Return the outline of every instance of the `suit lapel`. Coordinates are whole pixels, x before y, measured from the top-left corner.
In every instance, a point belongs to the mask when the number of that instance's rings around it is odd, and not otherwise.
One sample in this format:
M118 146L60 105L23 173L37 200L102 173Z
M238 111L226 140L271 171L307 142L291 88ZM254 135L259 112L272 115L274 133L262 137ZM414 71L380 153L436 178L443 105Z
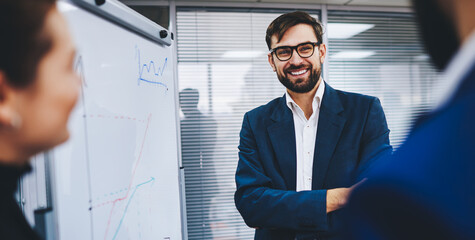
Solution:
M322 189L330 161L333 155L335 148L345 124L346 118L339 114L344 110L341 104L339 97L334 89L325 83L325 91L320 110L318 124L314 156L313 172L312 189Z
M285 95L280 99L279 103L272 113L271 118L274 122L267 129L274 151L276 159L281 171L281 173L284 178L288 189L291 190L296 190L296 148L295 131L293 117L291 110L286 105Z

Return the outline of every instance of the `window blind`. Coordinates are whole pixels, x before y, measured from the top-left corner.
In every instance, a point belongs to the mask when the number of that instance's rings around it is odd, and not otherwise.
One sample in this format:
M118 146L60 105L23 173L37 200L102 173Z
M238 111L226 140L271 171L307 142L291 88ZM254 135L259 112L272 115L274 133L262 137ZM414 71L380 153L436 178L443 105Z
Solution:
M390 137L391 144L396 148L403 142L416 116L427 110L434 97L430 92L436 78L436 72L429 62L429 58L425 53L419 39L417 25L412 14L329 11L328 18L327 35L329 39L328 69L329 69L327 81L335 88L342 90L360 93L379 97L386 115L389 128L391 130Z

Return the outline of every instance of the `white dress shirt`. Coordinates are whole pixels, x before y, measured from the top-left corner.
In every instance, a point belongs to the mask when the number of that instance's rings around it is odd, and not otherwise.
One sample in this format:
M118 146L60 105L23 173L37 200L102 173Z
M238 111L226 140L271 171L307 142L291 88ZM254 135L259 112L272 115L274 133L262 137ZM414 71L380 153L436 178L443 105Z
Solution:
M313 99L312 106L313 112L309 119L306 118L302 109L298 106L286 91L286 102L293 114L294 125L295 129L296 149L296 178L296 191L312 190L312 176L315 146L320 107L323 97L325 86L324 80L322 81L319 86Z

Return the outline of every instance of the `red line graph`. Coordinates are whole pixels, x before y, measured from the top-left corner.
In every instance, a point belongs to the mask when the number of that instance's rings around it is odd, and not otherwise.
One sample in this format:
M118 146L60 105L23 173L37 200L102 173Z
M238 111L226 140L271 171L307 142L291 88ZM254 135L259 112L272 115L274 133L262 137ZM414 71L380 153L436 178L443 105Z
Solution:
M106 229L104 237L104 240L106 240L110 226L111 221L113 213L116 203L124 200L128 198L129 196L130 190L135 176L136 170L139 164L142 157L142 154L145 141L148 131L151 118L151 113L148 117L144 136L142 141L139 155L134 167L132 173L131 179L128 186L127 191L125 196L111 201L112 205L111 210L109 215Z
M113 115L95 114L90 114L84 117L93 118L109 119L122 120L128 120L137 121L143 123L144 123L148 120L144 119L140 119L136 117L131 116L117 115Z

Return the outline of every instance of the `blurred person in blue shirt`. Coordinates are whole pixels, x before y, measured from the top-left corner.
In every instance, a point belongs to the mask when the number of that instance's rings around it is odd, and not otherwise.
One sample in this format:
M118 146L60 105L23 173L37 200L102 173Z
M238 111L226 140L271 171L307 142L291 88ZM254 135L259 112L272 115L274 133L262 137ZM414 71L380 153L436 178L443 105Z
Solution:
M427 51L436 67L443 71L444 77L441 97L432 110L417 122L407 140L393 155L375 167L367 180L351 194L347 211L347 239L475 239L475 156L475 63L475 0L414 0L413 3Z

